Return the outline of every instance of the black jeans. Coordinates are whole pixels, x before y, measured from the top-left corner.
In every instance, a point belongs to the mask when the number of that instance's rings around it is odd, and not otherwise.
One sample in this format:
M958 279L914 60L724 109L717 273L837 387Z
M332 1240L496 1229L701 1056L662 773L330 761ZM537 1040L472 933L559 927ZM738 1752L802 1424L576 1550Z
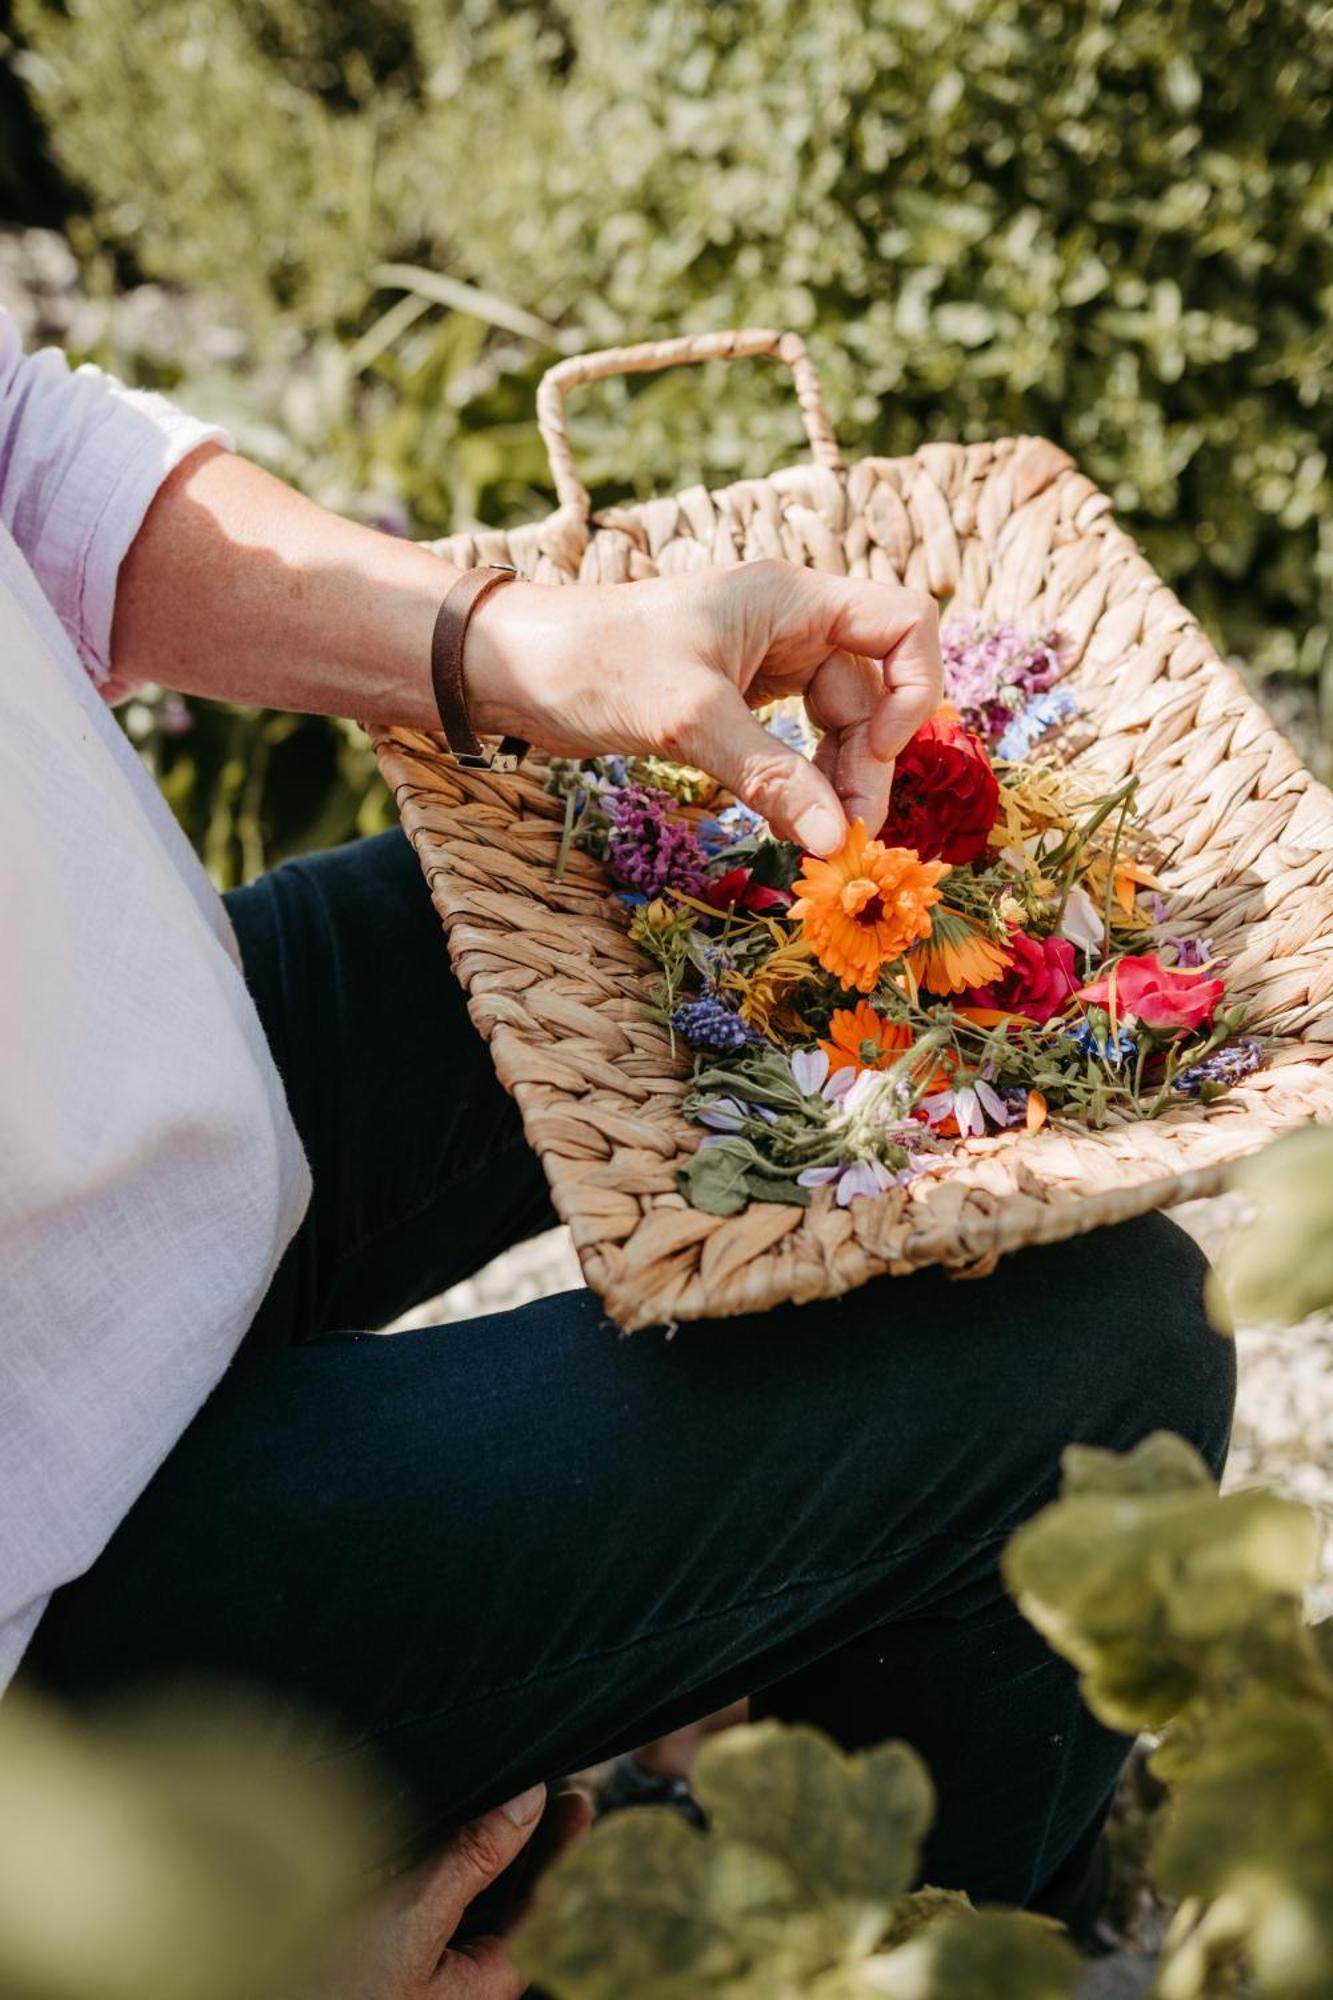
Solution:
M1157 1426L1184 1432L1220 1469L1233 1406L1233 1351L1207 1327L1201 1307L1202 1258L1187 1237L1159 1216L1009 1259L985 1282L957 1284L934 1272L870 1285L837 1302L623 1338L583 1290L478 1320L384 1339L366 1333L552 1220L542 1176L466 1011L412 853L395 833L283 867L229 899L253 991L312 1162L315 1196L244 1350L92 1569L54 1598L30 1651L31 1675L75 1702L132 1684L203 1675L276 1689L325 1718L340 1756L371 1749L423 1835L751 1693L759 1711L813 1721L850 1746L901 1735L925 1754L941 1794L927 1875L985 1898L1030 1901L1087 1842L1104 1815L1125 1748L1082 1709L1073 1674L1024 1623L1001 1589L996 1560L1010 1532L1056 1491L1060 1451L1073 1439L1125 1449Z

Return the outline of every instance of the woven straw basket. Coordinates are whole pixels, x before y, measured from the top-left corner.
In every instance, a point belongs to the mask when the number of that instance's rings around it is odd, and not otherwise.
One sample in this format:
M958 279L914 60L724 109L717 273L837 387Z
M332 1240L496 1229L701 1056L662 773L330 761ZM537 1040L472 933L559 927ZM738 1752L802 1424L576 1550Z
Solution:
M545 793L542 759L534 753L516 777L457 769L432 737L403 729L376 731L377 752L447 931L454 964L503 1083L514 1093L589 1282L624 1329L836 1295L872 1277L936 1264L981 1274L1007 1249L1068 1236L1218 1188L1226 1166L1289 1125L1333 1116L1333 798L1312 777L1112 516L1109 501L1053 443L1029 437L968 446L930 443L909 457L842 463L811 363L795 335L755 329L621 349L563 361L543 379L537 410L561 505L547 520L515 530L462 533L436 547L458 565L506 562L543 583L613 582L774 556L840 574L899 580L990 619L1061 629L1087 738L1077 757L1114 783L1137 770L1143 811L1168 855L1163 885L1184 926L1231 957L1230 995L1249 1004L1248 1030L1265 1038L1269 1063L1205 1116L1191 1103L1155 1122L971 1140L951 1173L841 1209L820 1189L809 1208L757 1204L727 1220L692 1210L675 1190L675 1169L701 1136L679 1113L689 1067L643 1007L650 966L626 937L627 913L599 864L577 851L554 880L562 805ZM763 354L790 366L814 461L710 493L701 487L593 516L568 448L562 400L569 387L612 374Z

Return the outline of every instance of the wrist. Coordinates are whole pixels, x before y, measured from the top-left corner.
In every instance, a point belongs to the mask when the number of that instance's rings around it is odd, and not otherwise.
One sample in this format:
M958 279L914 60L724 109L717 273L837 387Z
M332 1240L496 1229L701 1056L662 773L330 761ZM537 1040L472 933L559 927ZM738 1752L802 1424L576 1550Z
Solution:
M463 652L463 687L474 729L481 735L512 735L532 739L537 689L556 680L569 620L569 606L563 601L576 595L559 587L518 580L488 594L470 619Z

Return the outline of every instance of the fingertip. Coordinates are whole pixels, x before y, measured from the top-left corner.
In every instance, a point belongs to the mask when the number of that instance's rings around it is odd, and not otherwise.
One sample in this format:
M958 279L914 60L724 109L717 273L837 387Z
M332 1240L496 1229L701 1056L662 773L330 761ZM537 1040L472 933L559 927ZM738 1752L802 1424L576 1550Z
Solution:
M815 803L805 808L795 819L793 830L796 839L805 850L819 858L827 858L836 852L846 838L847 823L842 811L823 803Z
M538 1818L546 1803L546 1787L544 1783L540 1783L500 1806L499 1811L515 1826L526 1827Z

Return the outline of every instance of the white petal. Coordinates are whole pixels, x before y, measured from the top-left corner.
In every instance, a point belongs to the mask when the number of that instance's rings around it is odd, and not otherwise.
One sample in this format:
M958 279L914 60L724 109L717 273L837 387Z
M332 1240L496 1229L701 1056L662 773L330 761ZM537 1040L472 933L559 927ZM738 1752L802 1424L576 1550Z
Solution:
M984 1111L997 1126L1005 1127L1013 1122L1013 1115L1008 1106L995 1090L992 1085L980 1077L975 1084L975 1093Z
M1104 937L1104 927L1102 917L1084 887L1076 884L1070 890L1060 927L1061 935L1082 949L1090 951L1101 947Z
M723 1096L706 1103L695 1115L696 1121L718 1133L737 1133L743 1130L744 1114L741 1106L734 1098Z
M976 1093L972 1088L965 1086L954 1092L954 1111L962 1136L984 1134L985 1124Z
M868 1162L860 1161L844 1169L838 1184L837 1205L845 1207L858 1195L879 1193L880 1189Z
M790 1061L793 1076L798 1088L807 1096L819 1092L828 1074L828 1057L823 1050L816 1047L793 1050Z

